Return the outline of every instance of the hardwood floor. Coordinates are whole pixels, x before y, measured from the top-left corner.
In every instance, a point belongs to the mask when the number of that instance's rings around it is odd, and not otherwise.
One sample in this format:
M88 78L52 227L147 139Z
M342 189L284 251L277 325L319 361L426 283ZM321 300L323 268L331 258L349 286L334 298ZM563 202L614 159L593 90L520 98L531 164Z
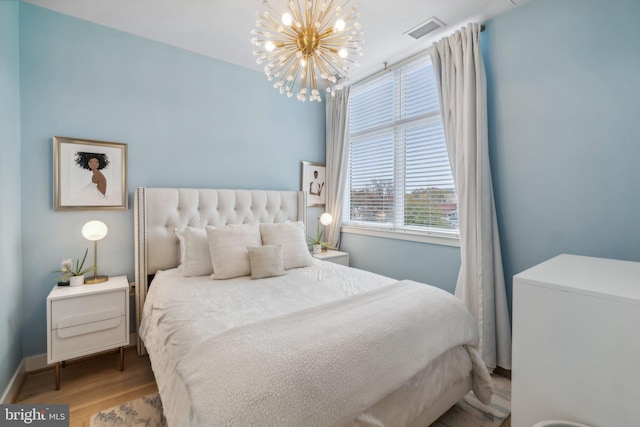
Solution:
M61 379L60 390L55 390L55 369L47 369L29 373L14 403L61 404L70 404L70 427L88 426L91 415L101 410L112 407L157 391L157 386L151 368L148 356L138 357L135 346L125 349L125 370L120 372L118 362L119 354L112 352L76 361L68 362L66 367L61 369Z

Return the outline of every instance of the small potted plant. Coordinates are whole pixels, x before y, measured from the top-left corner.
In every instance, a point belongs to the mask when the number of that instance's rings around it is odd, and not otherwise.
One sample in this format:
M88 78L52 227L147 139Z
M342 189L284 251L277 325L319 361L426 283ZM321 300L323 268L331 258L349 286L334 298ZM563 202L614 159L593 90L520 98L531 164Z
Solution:
M82 261L76 260L75 266L71 258L62 260L60 270L53 271L62 275L55 280L64 282L68 281L70 286L78 286L84 284L84 274L94 269L93 266L84 269L84 264L88 253L88 249L87 247Z
M323 248L330 249L337 249L332 246L327 242L322 240L323 235L323 231L319 231L315 239L310 236L307 236L308 244L313 246L313 254L317 254L322 252Z

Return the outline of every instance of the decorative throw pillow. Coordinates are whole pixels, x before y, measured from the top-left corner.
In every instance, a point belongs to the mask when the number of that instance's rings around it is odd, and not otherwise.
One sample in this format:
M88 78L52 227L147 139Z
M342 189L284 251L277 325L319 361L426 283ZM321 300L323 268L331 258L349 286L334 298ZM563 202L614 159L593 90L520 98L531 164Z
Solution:
M282 245L266 245L264 246L248 247L247 250L249 255L252 279L257 279L285 275L283 252Z
M311 266L312 260L306 241L305 226L301 220L297 222L290 222L270 224L260 224L260 231L262 238L262 243L265 245L281 244L283 248L284 264L284 269L287 270L293 268Z
M251 275L251 269L247 246L258 246L262 245L259 228L256 222L255 224L246 224L228 225L224 227L219 227L207 226L206 231L208 240L211 263L213 267L212 279L227 279L237 277Z
M202 228L188 227L184 228L184 255L180 265L182 269L181 274L186 277L210 275L213 272L206 231Z

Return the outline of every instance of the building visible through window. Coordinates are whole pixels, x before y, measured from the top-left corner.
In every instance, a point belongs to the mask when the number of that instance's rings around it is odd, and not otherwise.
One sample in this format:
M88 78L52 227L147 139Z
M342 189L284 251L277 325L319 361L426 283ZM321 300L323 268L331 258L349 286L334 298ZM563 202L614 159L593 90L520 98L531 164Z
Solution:
M345 225L366 228L384 229L389 231L434 234L458 237L457 200L442 127L438 93L431 63L427 54L422 54L353 86L351 90L349 140L349 171L343 221Z

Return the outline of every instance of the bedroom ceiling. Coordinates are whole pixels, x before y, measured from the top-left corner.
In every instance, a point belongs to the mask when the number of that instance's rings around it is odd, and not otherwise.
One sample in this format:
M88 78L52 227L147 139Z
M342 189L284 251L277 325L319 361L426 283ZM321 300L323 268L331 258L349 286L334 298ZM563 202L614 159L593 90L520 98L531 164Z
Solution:
M23 0L30 3L102 25L198 53L261 72L263 68L256 63L252 51L250 31L255 27L255 11L263 9L261 0L29 0ZM353 81L384 68L384 62L391 64L426 48L435 41L453 32L469 22L482 22L510 9L523 0L373 0L351 0L359 8L361 15L360 21L364 34L363 56L359 60L360 66L354 70ZM446 25L418 40L404 34L435 16Z

